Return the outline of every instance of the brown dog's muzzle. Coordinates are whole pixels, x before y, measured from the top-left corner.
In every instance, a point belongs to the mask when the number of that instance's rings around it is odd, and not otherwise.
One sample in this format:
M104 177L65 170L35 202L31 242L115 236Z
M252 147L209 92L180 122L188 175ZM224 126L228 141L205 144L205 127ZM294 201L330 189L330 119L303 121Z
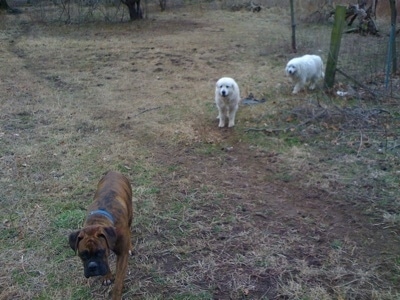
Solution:
M93 261L89 261L84 268L84 276L87 278L95 276L102 276L106 275L109 271L109 269L108 265L103 262L95 261L91 260Z

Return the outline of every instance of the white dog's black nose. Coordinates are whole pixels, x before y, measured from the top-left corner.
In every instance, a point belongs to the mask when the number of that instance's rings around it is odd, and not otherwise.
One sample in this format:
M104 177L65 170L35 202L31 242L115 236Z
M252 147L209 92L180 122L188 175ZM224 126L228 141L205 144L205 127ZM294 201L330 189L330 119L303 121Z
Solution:
M223 91L221 92L222 96L226 96L226 91Z

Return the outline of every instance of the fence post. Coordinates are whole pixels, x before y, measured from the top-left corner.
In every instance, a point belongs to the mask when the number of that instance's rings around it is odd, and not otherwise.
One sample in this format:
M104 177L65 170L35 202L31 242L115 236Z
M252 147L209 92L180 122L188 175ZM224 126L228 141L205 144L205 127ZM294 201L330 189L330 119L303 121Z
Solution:
M296 41L296 26L294 12L294 5L293 1L295 0L290 0L290 5L291 17L292 35L292 49L295 54L297 52Z
M337 5L335 11L335 16L334 23L332 31L331 36L330 48L327 61L325 76L325 86L329 88L333 87L336 69L342 34L345 23L346 6Z

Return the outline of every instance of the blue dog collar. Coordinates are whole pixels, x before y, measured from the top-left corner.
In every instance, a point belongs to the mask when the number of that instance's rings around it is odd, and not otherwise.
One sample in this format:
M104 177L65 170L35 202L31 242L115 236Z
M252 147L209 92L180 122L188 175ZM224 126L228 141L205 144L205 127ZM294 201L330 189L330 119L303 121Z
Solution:
M95 215L93 214L98 214L102 215L106 217L114 224L114 219L112 215L108 212L106 210L100 209L98 210L96 210L89 212L88 216Z

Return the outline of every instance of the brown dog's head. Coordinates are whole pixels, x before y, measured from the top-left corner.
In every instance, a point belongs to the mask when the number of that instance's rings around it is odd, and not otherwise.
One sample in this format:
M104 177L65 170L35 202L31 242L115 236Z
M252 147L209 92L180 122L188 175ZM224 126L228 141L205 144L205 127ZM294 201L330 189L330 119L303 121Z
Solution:
M69 243L72 249L77 252L83 263L84 269L84 274L86 278L94 276L103 275L109 273L108 257L111 249L113 249L116 241L116 231L114 227L107 227L96 225L91 225L74 232L69 235Z

